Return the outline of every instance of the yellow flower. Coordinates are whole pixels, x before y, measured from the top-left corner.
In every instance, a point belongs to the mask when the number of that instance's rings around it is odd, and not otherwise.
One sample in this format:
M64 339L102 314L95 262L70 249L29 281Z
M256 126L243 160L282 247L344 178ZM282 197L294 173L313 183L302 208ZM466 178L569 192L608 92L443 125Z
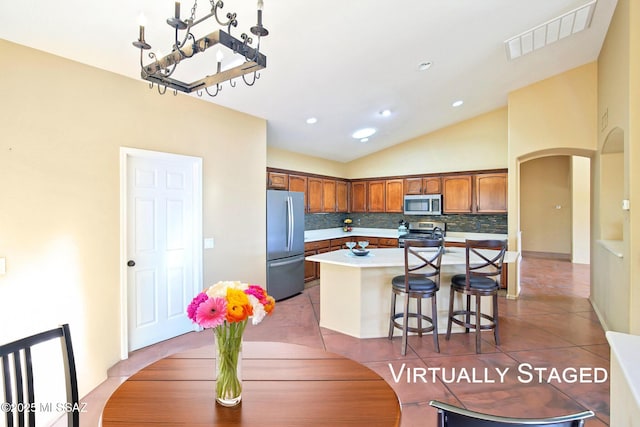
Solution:
M345 219L344 222L346 224L351 224L352 222L352 220L350 219Z

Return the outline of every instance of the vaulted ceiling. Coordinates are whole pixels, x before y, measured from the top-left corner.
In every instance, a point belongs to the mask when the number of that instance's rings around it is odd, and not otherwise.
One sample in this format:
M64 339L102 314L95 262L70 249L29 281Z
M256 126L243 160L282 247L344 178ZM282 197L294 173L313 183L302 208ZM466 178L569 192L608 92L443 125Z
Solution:
M267 66L253 87L246 87L240 80L234 89L225 83L221 93L212 99L205 95L201 99L264 118L268 124L268 146L339 161L349 161L443 127L504 106L511 91L597 59L617 0L598 0L589 28L513 60L507 58L504 41L586 4L589 0L402 0L394 2L375 0L264 0L264 25L271 33L261 41L261 50L267 57ZM130 44L138 37L138 17L142 11L146 18L146 39L154 48L169 53L174 31L164 22L174 14L174 2L167 0L69 0L62 2L47 2L35 0L0 0L0 38L15 42L136 79L140 78L139 51ZM237 37L256 23L256 0L225 0L223 11L238 13L239 26L231 32ZM185 74L203 76L215 73L215 55L205 51L190 69L185 62ZM366 126L378 130L366 143L351 137L353 132ZM197 38L218 28L203 22L193 30ZM196 18L210 12L210 2L199 0ZM193 4L182 1L182 18L189 16ZM427 71L419 71L419 63L433 63ZM451 105L457 99L465 102L459 108ZM314 125L305 123L311 117L318 119ZM389 109L391 115L383 116L379 112Z

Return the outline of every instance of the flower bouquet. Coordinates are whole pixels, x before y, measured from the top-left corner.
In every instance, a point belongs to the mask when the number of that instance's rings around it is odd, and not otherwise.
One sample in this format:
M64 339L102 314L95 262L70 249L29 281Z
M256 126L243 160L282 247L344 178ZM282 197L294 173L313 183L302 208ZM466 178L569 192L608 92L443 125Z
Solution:
M352 221L350 218L348 218L343 221L343 231L347 232L352 231L352 225L351 227Z
M241 402L242 382L240 376L242 338L249 317L254 325L259 324L267 314L271 313L275 305L275 301L260 285L252 285L236 281L223 281L215 284L197 295L187 307L187 315L195 323L204 328L210 328L214 330L216 343L216 401L225 406L235 406Z

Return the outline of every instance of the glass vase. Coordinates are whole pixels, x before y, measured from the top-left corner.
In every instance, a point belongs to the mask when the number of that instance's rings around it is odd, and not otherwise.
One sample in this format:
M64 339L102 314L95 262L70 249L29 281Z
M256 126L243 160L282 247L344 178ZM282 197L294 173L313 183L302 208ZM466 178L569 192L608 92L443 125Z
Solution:
M216 402L224 406L231 407L240 404L242 393L242 378L241 374L242 360L242 348L243 332L246 325L246 320L242 322L226 323L215 328L216 356Z

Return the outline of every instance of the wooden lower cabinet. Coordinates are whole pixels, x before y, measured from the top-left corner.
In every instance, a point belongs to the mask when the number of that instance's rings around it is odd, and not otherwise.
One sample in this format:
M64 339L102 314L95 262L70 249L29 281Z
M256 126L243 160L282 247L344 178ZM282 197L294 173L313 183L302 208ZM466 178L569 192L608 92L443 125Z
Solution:
M322 241L308 242L305 243L305 257L314 255L330 251L330 240L320 240ZM318 279L320 275L319 271L320 269L320 264L315 262L305 260L304 268L305 274L304 282L307 282Z
M398 246L398 239L394 238L378 238L378 247L381 248L397 248Z
M318 263L310 261L304 261L304 279L305 283L317 279L317 273L316 271ZM317 251L313 250L305 251L305 257L310 256L317 254Z

